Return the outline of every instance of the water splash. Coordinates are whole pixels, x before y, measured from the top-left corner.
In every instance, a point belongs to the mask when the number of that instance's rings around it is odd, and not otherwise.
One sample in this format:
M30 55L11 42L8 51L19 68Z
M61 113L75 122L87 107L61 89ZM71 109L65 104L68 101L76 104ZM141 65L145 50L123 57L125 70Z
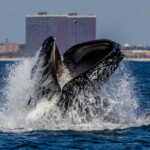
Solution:
M96 85L94 88L85 91L85 89L81 90L77 95L78 100L82 101L85 100L87 101L86 106L82 106L84 111L78 111L78 109L71 109L64 117L59 109L56 104L59 99L59 94L53 96L49 102L46 97L42 97L39 102L31 107L27 106L31 95L34 96L36 90L35 89L37 80L31 80L31 73L32 69L36 62L38 58L39 52L33 60L27 59L14 65L7 69L10 74L6 80L7 85L3 91L6 99L6 103L3 107L0 113L0 130L5 131L18 131L37 130L41 130L45 129L50 130L65 130L69 129L78 130L93 130L116 129L120 129L144 125L150 123L149 119L144 120L144 117L142 116L137 117L136 112L138 108L138 100L136 96L136 92L134 90L134 80L130 72L124 62L121 63L118 68L104 85L99 89ZM60 80L61 87L70 80L70 76L68 70L64 69L63 75ZM87 97L85 99L85 92ZM78 107L75 103L76 107Z

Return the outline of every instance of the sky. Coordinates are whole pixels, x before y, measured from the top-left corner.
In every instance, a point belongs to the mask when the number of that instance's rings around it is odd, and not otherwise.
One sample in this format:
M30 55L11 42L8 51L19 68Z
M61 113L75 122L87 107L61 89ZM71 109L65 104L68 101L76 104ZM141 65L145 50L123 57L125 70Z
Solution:
M150 0L0 0L0 42L4 42L5 38L8 38L10 42L14 42L22 44L26 43L25 42L25 19L26 15L33 14L37 14L41 11L45 11L49 14L61 14L59 13L67 14L71 12L76 12L80 15L86 15L91 14L96 15L97 19L96 38L99 39L110 39L119 43L122 45L129 42L129 45L144 45L142 46L150 45Z

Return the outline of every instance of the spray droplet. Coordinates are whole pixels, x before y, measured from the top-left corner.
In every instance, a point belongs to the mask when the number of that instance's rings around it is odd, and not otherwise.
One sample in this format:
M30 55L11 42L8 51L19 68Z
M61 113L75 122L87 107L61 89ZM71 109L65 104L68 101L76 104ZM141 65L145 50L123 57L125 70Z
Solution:
M150 117L150 113L149 113L145 115L144 119L147 119L145 118Z

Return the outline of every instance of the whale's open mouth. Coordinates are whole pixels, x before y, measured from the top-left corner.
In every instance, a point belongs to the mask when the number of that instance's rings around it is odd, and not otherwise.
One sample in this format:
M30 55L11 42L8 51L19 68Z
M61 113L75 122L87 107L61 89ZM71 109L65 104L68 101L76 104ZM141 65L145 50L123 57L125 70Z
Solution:
M107 60L112 61L114 60L112 59L118 59L119 63L123 58L125 56L121 53L120 49L120 45L112 41L108 40L99 40L91 41L79 44L72 47L64 53L64 57L63 62L62 62L61 57L58 49L56 44L56 40L52 37L48 37L43 43L42 47L41 52L47 60L46 64L47 63L49 63L49 69L52 71L53 75L58 82L62 72L62 63L65 64L65 65L69 70L71 74L72 78L74 78L79 75L93 68L97 64Z
M38 76L40 77L39 82L39 89L37 85L37 92L40 89L41 92L40 97L45 96L50 98L56 93L60 93L60 99L57 105L62 109L66 111L72 104L77 93L75 92L74 87L75 87L81 90L88 87L91 87L96 84L102 85L109 77L114 71L124 56L120 49L120 45L112 41L108 40L98 40L90 41L76 45L72 47L64 53L64 57L62 62L59 51L56 44L56 40L52 37L48 37L43 43L38 60L35 66L32 70L32 75L33 77L36 71L40 66L40 71ZM63 71L63 64L69 71L71 76L71 80L62 87L59 82ZM44 86L46 85L42 84L49 80L52 80L51 84L55 85L55 89L53 89L48 85ZM52 96L46 96L50 94ZM42 63L39 65L40 61Z
M90 69L99 63L107 59L109 59L109 58L111 54L111 59L121 59L123 58L123 54L120 52L120 48L119 44L109 40L94 40L96 41L91 41L79 44L74 46L67 51L64 55L64 63L74 76L74 77ZM119 57L118 55L119 53Z

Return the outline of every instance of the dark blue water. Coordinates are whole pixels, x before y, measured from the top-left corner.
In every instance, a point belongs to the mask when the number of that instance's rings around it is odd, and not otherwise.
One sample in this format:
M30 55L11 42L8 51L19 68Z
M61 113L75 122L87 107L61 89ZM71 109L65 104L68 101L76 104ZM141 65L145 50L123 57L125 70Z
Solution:
M95 149L95 150L100 149L150 149L150 125L141 125L143 126L123 129L107 130L87 131L83 131L61 130L57 131L45 130L17 132L8 132L0 131L0 149L58 149L56 150L63 149L90 149L88 150ZM131 74L135 79L135 87L134 85L139 102L140 107L138 113L143 113L143 111L150 112L150 62L137 62L127 61L124 62ZM11 65L15 62L0 62L0 89L4 88L6 83L4 79L7 78L8 74L6 70L7 65ZM2 94L4 93L0 93L1 99L1 103L3 98Z

